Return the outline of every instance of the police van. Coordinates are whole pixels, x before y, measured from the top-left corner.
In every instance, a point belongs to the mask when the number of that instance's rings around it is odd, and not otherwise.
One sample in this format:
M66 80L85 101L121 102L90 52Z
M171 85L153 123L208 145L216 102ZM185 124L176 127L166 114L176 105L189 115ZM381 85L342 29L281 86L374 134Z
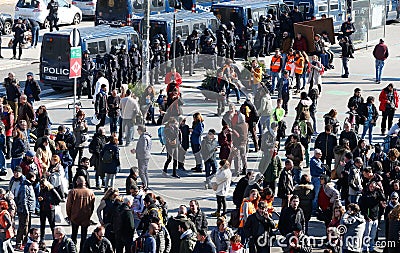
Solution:
M184 42L189 34L190 35L194 30L200 31L199 36L204 29L208 28L215 32L219 25L219 21L212 13L208 12L197 13L193 13L189 11L181 10L183 11L176 12L176 35L180 35ZM174 13L161 13L163 14L150 15L150 38L152 38L158 34L162 34L166 40L167 46L167 55L169 55L170 46L173 41L173 17ZM136 29L140 29L142 26L142 19L133 19L133 25Z
M70 50L71 46L69 40L71 29L49 33L45 33L43 36L40 59L40 78L42 83L49 85L51 85L54 90L60 91L64 88L73 88L73 79L69 79L70 59ZM128 51L133 44L140 45L140 41L137 33L133 27L127 27L115 28L105 25L100 26L83 28L78 28L81 36L80 44L82 52L89 49L91 59L95 60L97 55L104 56L105 54L110 52L112 46L118 47L126 44Z

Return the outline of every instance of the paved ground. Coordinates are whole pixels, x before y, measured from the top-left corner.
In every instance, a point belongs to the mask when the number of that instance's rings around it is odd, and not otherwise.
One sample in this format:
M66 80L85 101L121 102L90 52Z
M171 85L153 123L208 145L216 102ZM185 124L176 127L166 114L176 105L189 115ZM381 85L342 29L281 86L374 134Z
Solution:
M364 96L373 95L377 98L380 90L390 82L398 83L398 65L400 54L398 41L396 36L399 30L399 24L394 24L387 27L387 40L390 51L390 56L385 66L384 73L384 80L381 85L374 84L374 61L371 54L372 48L356 51L355 59L350 61L350 79L341 79L340 59L336 57L335 62L336 69L326 72L323 81L323 92L318 107L318 132L323 128L323 120L322 116L332 108L336 108L339 112L339 119L342 123L345 117L347 99L351 96L354 87L362 87ZM204 190L204 175L187 173L181 173L181 180L161 176L162 166L165 160L165 153L161 154L162 147L157 138L157 127L151 126L149 130L153 137L153 147L149 170L150 174L150 186L155 193L164 197L168 203L171 210L170 215L174 215L179 204L188 204L190 199L198 199L202 208L208 215L215 210L216 205L213 190ZM184 74L184 81L183 96L185 103L183 107L184 115L188 117L188 124L191 124L191 115L199 110L205 117L205 129L211 128L220 129L220 119L213 115L216 111L216 104L211 101L205 101L203 96L196 87L200 85L203 75L203 71L197 71L196 75L190 78ZM21 61L7 59L11 56L11 50L4 47L5 40L3 40L3 55L7 58L0 61L0 78L5 77L9 71L15 72L22 81L26 72L31 71L38 75L38 67L37 60L40 54L40 48L25 50ZM67 110L67 105L72 102L71 92L55 93L48 87L43 87L46 94L39 104L45 104L49 110L50 116L55 128L60 124L71 124L71 118L72 112ZM118 175L116 184L122 191L129 166L136 165L136 161L129 152L130 147L121 147L122 172ZM322 223L312 219L310 226L310 234L314 236L324 236L324 229ZM289 127L293 123L294 109L298 101L298 96L291 100L287 120ZM249 168L255 169L262 153L249 153ZM83 108L90 117L93 113L92 105L89 100L83 99ZM186 168L194 167L194 157L189 151ZM378 133L379 128L374 128L374 141L383 142ZM8 174L0 184L0 186L5 187L12 173ZM96 205L102 197L102 192L96 191ZM46 229L46 243L50 243L50 230ZM208 217L210 226L214 226L216 219ZM38 226L39 218L34 218L33 225ZM71 230L66 224L62 224L66 228L69 234ZM273 248L272 252L281 252L279 248ZM93 24L89 22L82 24L82 27ZM94 132L94 126L90 126L90 133ZM94 173L91 169L92 185ZM0 94L5 92L1 85ZM97 221L97 216L93 215L92 219ZM228 201L230 209L233 202ZM86 149L84 155L89 155ZM278 199L276 205L280 206ZM307 168L303 173L308 173ZM88 230L92 231L94 226ZM3 0L0 5L3 7ZM156 90L162 87L157 86Z

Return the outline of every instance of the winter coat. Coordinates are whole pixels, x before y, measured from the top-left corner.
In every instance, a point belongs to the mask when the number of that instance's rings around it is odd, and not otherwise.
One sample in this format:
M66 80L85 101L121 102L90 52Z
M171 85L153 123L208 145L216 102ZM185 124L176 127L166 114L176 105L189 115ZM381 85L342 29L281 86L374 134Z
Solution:
M104 115L107 113L108 106L107 103L107 94L103 91L102 90L96 94L95 97L95 103L94 107L95 111L95 114Z
M278 191L277 195L279 198L286 199L288 198L287 195L291 195L293 193L294 187L293 179L292 170L287 170L285 169L281 172L278 184Z
M282 100L284 92L283 91L283 87L285 79L286 78L282 77L280 78L279 79L277 85L278 94L278 98L281 98ZM293 87L293 82L291 78L289 78L287 79L288 83L288 88L287 92L288 92L287 94L289 95L288 98L290 99L289 91L290 93L290 87Z
M373 51L373 55L377 60L381 60L383 61L387 59L389 55L387 46L384 43L380 43L376 45Z
M243 147L247 145L248 139L248 125L244 122L240 123L237 123L233 128L233 134L232 136L233 146L238 147Z
M137 100L131 97L125 97L121 99L120 109L121 107L121 118L124 119L129 120L133 120L135 119L137 114L140 113L140 108Z
M323 68L323 66L320 61L316 61L314 66L310 62L308 66L309 72L308 70L309 74L308 83L313 85L322 84L322 79L321 72ZM311 67L312 66L314 67Z
M232 143L232 132L227 130L225 130L229 127L224 127L220 133L218 135L218 142L220 146L219 158L222 160L223 159L228 159L229 155L231 151Z
M243 199L244 193L249 183L249 179L248 176L244 176L237 183L232 196L233 202L237 207L240 207L242 203Z
M332 157L333 159L334 155L333 149L336 145L337 147L337 140L336 136L331 134L327 135L326 132L321 132L317 137L314 147L320 149L325 157Z
M215 138L213 139L208 138L208 136L205 136L202 141L201 144L201 150L200 150L203 160L206 161L210 159L215 160L216 158L216 150L218 146L218 143L216 139Z
M368 104L366 103L362 104L361 104L359 109L358 111L361 118L360 119L360 124L365 124L368 120L369 113L368 110ZM376 124L377 120L379 116L377 109L373 103L372 106L372 120L375 122L372 124Z
M278 228L282 235L285 236L294 230L293 229L293 228L296 223L300 223L304 229L305 223L305 218L303 210L300 208L294 209L290 206L285 208L281 211L281 212L278 225Z
M294 188L293 195L298 195L300 199L300 203L299 206L303 211L305 220L308 221L310 220L312 212L312 206L313 200L315 196L314 186L310 183L311 184L300 184L295 186Z
M37 178L41 178L42 176L42 168L41 164L39 160L35 155L33 158L33 162L28 162L28 160L24 157L20 165L20 166L22 169L22 173L25 177L29 172L33 172L37 177Z
M134 218L132 210L126 204L122 204L122 205L118 207L121 217L120 224L114 224L114 228L117 225L119 227L119 231L114 231L119 235L119 239L124 242L128 242L133 238L134 230L135 232Z
M259 119L258 111L257 110L254 105L251 101L246 100L241 106L240 108L240 112L244 115L245 115L245 119L246 123L250 124L250 126L253 126L253 123L257 123ZM246 110L246 107L248 107L249 111L247 114Z
M382 191L380 190L376 190L372 192L371 193L368 189L366 192L364 192L359 201L359 207L360 205L361 214L365 216L364 217L366 220L368 218L374 221L378 219L379 215L379 211L380 201L384 201L386 200L384 195Z
M144 132L146 133L141 134L138 140L136 147L136 159L140 160L149 159L150 159L151 155L152 141L151 137L152 137L148 132Z
M388 247L388 252L391 253L396 253L400 251L399 235L400 233L400 220L394 220L388 219L389 221L388 231L389 230L388 234L387 241L392 242L396 242L395 247Z
M339 163L342 161L344 161L345 154L348 152L351 152L351 150L350 150L345 147L341 145L337 145L339 146L335 146L333 151L334 153L334 157L335 161L334 170L336 170L337 175L339 176L343 170L344 166L343 166Z
M32 184L29 180L24 180L20 187L15 199L16 200L17 212L26 214L35 212L36 204L36 199L34 191Z
M75 188L69 191L66 206L66 211L67 215L74 224L81 226L90 226L90 219L92 214L94 210L95 196L92 190L85 187L81 187L79 188Z
M227 196L230 187L232 176L231 172L229 168L219 168L215 175L217 186L216 195L219 196Z
M86 135L89 128L85 127L86 121L84 118L82 121L74 118L73 125L73 133L75 137L76 141L75 143L75 147L79 147L79 148L83 147L86 140L84 142L84 135Z
M19 103L18 108L17 121L15 122L20 122L21 120L25 120L27 123L27 128L30 129L32 124L32 122L35 118L35 114L32 106L27 102L24 104Z
M11 150L11 157L14 158L22 158L25 154L27 150L26 149L25 143L24 143L23 139L16 137L17 138L13 138L13 140Z
M11 84L13 85L8 85L6 88L7 101L16 102L18 102L19 98L21 95L21 94L17 85L15 84Z
M81 252L82 253L112 253L114 252L113 249L111 242L105 237L103 237L100 241L97 237L95 233L94 233L88 238L87 238L84 244L83 249Z
M340 200L340 196L339 192L335 187L335 183L331 182L320 186L320 191L324 191L324 192L327 196L329 199L329 207L332 211L335 207L340 206L341 206Z
M364 232L365 228L365 220L361 214L362 213L358 213L354 215L350 215L347 211L343 216L341 220L341 224L346 226L347 230L346 233L344 233L342 241L345 242L349 240L349 241L353 242L357 239L358 242L362 242ZM346 243L344 244L343 245L343 249L346 249L353 252L361 252L362 250L362 243L356 244Z
M296 120L300 120L300 116L303 111L305 114L305 119L306 121L310 120L310 107L312 104L312 100L309 98L305 99L300 100L298 104L295 109L296 111Z
M275 155L276 156L272 156L272 157L267 168L265 169L264 174L262 171L263 171L262 168L261 169L259 165L259 170L261 174L262 172L263 174L265 183L266 182L275 182L276 178L278 178L282 170L283 166L282 162L279 156ZM260 164L261 166L261 162L260 160Z
M86 181L86 185L89 189L91 188L90 183L90 176L87 168L82 165L78 165L76 172L74 176L73 181L74 188L78 187L77 186L76 183L77 179L79 176L83 176L84 177Z
M180 237L181 235L178 229L181 222L187 222L191 225L189 227L191 231L196 231L195 225L194 225L192 221L187 218L185 214L179 214L175 217L170 217L168 220L167 224L167 228L169 232L171 240L171 253L178 252L179 252L180 244Z
M164 225L161 225L160 231L159 232L156 236L156 243L157 253L167 253L171 252L171 239L168 231Z
M270 237L272 234L272 229L275 228L275 224L271 217L267 216L269 217L262 216L257 212L255 212L248 217L244 225L244 230L246 237L246 238L250 238L250 243L249 243L251 248L255 248L255 246L259 246L263 248L271 247L272 245L269 244L271 240L270 241ZM261 235L265 235L266 245L259 245L259 240L257 240Z
M388 97L387 95L389 92L388 88L384 88L381 92L379 96L380 105L379 106L379 110L381 111L385 111L388 105ZM399 104L399 97L398 93L396 89L394 89L392 90L393 94L393 98L394 100L392 106L394 106L393 110L394 109L397 109Z
M196 233L193 233L192 230L189 229L183 233L180 238L181 240L179 249L179 253L193 253L193 250L196 244L197 239L196 237Z
M358 138L357 134L353 131L351 130L348 132L347 132L344 130L343 130L340 135L339 140L339 145L342 145L343 143L343 139L345 139L349 140L349 142L350 150L354 150L357 146Z
M202 122L198 122L193 128L193 129L192 133L190 137L191 142L192 146L194 144L200 145L201 143L201 135L203 134L204 128L204 123Z
M310 173L312 177L317 177L319 178L323 173L324 175L325 170L322 166L322 161L314 156L310 159Z
M360 169L355 166L352 166L349 173L348 180L349 188L349 192L348 190L349 195L357 195L361 193L362 189L362 178Z
M26 179L25 176L21 175L22 176L18 178L12 177L11 178L8 186L8 190L15 198L15 202L17 202L18 193L20 188L23 184Z
M75 253L79 252L77 251L75 243L69 237L68 239L66 235L64 235L64 237L60 243L58 243L58 240L54 240L52 244L51 251L51 252L58 253ZM58 251L54 250L58 247ZM59 247L56 245L60 245Z
M41 197L44 199L41 201L39 201L40 206L40 210L43 212L47 212L51 211L55 209L55 205L58 205L61 201L62 198L60 196L57 191L53 188L49 190L47 188L45 189L41 189L39 195L39 197Z
M217 253L215 245L213 243L208 236L207 236L204 242L202 243L198 241L197 241L193 250L193 253Z
M324 118L325 127L327 125L331 125L332 127L332 132L335 134L337 134L340 128L340 124L338 120L337 119L332 117L328 114L326 114L323 116Z
M201 211L201 209L200 208L196 214L195 214L191 212L191 210L188 211L187 216L195 225L196 226L196 230L198 231L202 229L208 230L208 224L205 213Z
M11 137L14 127L14 113L6 113L4 112L1 118L2 123L3 122L5 129L5 136L7 137Z
M113 154L112 162L110 163L105 163L101 161L101 165L102 169L103 172L109 174L117 174L118 172L118 168L120 165L119 152L119 148L118 146L114 144L109 143L105 145L100 153L100 157L104 157L103 156L106 150L112 150Z
M215 228L211 233L210 237L215 246L217 253L221 252L222 250L223 252L227 251L230 245L230 239L234 234L232 230L228 227L226 227L224 232L222 236L221 237L221 233L218 228ZM227 248L223 247L226 243Z

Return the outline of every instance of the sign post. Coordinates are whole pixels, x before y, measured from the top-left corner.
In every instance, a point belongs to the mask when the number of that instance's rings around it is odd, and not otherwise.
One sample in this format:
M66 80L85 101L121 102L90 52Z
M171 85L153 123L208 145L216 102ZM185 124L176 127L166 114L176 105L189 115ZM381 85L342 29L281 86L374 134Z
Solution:
M69 79L74 78L74 93L73 104L74 102L73 111L73 115L72 119L75 120L76 110L75 108L76 104L77 82L77 78L81 77L82 59L82 54L80 44L80 34L78 30L79 29L74 28L72 32L70 34L69 41L71 46L70 53L70 64Z

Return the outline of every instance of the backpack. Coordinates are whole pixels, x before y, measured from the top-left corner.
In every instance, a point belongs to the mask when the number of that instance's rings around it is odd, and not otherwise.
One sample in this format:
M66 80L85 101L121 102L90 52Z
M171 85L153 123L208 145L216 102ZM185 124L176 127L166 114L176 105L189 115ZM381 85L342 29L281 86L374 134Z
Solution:
M121 215L123 211L122 209L122 205L117 205L112 207L113 208L111 212L112 218L113 232L116 234L120 231L121 227L120 225L122 224L122 219Z
M144 253L144 247L146 238L143 236L139 236L136 240L132 242L131 252L134 253Z
M114 152L111 148L107 148L109 149L106 149L102 157L102 162L108 164L112 163L113 161L114 156Z
M156 210L158 214L158 217L161 223L165 225L163 213L163 207L161 207L157 206L157 208L153 208L149 210L149 212L153 210Z

